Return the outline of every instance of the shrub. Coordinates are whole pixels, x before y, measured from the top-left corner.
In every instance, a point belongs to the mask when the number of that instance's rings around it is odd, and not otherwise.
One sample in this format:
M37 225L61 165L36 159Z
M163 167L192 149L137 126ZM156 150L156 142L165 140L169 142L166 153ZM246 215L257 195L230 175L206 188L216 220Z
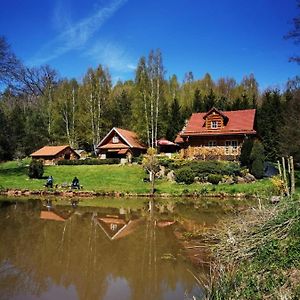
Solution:
M264 148L261 142L257 140L255 140L253 145L250 157L251 161L251 174L255 176L255 178L260 179L263 177L264 173L264 160L265 162Z
M176 182L181 183L190 184L194 182L195 174L193 170L191 168L187 167L183 167L175 171L175 173L176 179L175 177Z
M144 157L142 153L140 156L136 157L132 157L131 163L132 162L133 163L142 164L143 159Z
M218 184L222 179L222 175L216 174L209 174L208 177L207 181L213 184Z
M159 160L159 164L162 166L163 166L168 169L171 169L173 161L173 160L167 157L159 157L158 160Z
M110 158L106 159L94 159L76 160L62 160L58 161L58 165L103 165L107 164L110 165L114 164L118 164L120 163L120 159L118 158Z
M195 160L193 161L188 161L182 162L182 161L171 164L171 165L174 169L178 169L182 168L187 167L191 168L194 172L196 176L201 178L206 177L210 174L218 174L231 176L235 176L240 175L241 169L238 163L234 162L216 161L199 161Z
M29 166L28 172L28 176L31 178L38 178L38 179L42 178L44 172L43 163L42 161L38 160L32 160Z
M244 142L241 149L241 154L239 159L242 167L243 166L250 168L249 167L251 162L250 157L253 145L253 140L248 138L244 140Z

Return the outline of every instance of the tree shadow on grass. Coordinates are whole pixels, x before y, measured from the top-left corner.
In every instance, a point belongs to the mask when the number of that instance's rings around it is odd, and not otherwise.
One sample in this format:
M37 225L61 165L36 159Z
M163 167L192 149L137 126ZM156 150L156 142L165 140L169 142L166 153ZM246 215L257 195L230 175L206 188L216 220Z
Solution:
M4 169L0 169L0 177L1 175L4 176L19 176L28 175L28 168L26 167L22 167L20 168L14 168Z

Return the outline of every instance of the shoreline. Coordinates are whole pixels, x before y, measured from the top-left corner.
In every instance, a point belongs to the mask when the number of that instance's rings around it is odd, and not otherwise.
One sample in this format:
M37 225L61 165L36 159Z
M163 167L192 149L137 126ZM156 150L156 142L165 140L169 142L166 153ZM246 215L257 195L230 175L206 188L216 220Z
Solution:
M56 196L68 198L74 197L81 198L107 197L122 198L132 198L130 197L139 198L169 198L173 197L202 198L206 197L217 198L233 198L240 199L253 198L253 199L257 198L257 195L251 195L244 193L234 193L232 194L224 192L212 193L195 193L197 192L177 194L163 193L152 194L148 193L135 193L113 192L80 191L68 190L63 191L59 190L39 190L17 189L6 189L4 190L0 190L0 195L3 196L17 197L28 196Z

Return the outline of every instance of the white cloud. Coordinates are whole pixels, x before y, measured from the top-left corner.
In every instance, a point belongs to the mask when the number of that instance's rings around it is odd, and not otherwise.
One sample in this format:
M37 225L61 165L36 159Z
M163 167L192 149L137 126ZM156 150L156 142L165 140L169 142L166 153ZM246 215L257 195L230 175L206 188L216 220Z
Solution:
M132 60L128 54L121 46L111 42L102 40L95 43L87 52L86 50L86 55L90 57L94 61L105 66L114 71L121 72L126 72L136 70Z
M33 65L37 65L45 63L58 57L72 50L80 49L86 45L86 44L108 19L112 17L114 14L127 0L112 0L110 4L104 7L99 8L94 14L72 25L68 24L62 32L58 36L48 43L30 60L29 64Z

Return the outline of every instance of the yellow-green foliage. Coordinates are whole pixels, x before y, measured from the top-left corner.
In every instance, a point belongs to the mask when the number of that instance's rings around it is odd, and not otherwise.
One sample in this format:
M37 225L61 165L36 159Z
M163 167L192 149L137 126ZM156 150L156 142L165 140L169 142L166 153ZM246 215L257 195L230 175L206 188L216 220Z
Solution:
M283 194L285 192L285 188L283 180L279 177L281 176L275 176L271 178L271 182L274 188L274 192L277 194Z

